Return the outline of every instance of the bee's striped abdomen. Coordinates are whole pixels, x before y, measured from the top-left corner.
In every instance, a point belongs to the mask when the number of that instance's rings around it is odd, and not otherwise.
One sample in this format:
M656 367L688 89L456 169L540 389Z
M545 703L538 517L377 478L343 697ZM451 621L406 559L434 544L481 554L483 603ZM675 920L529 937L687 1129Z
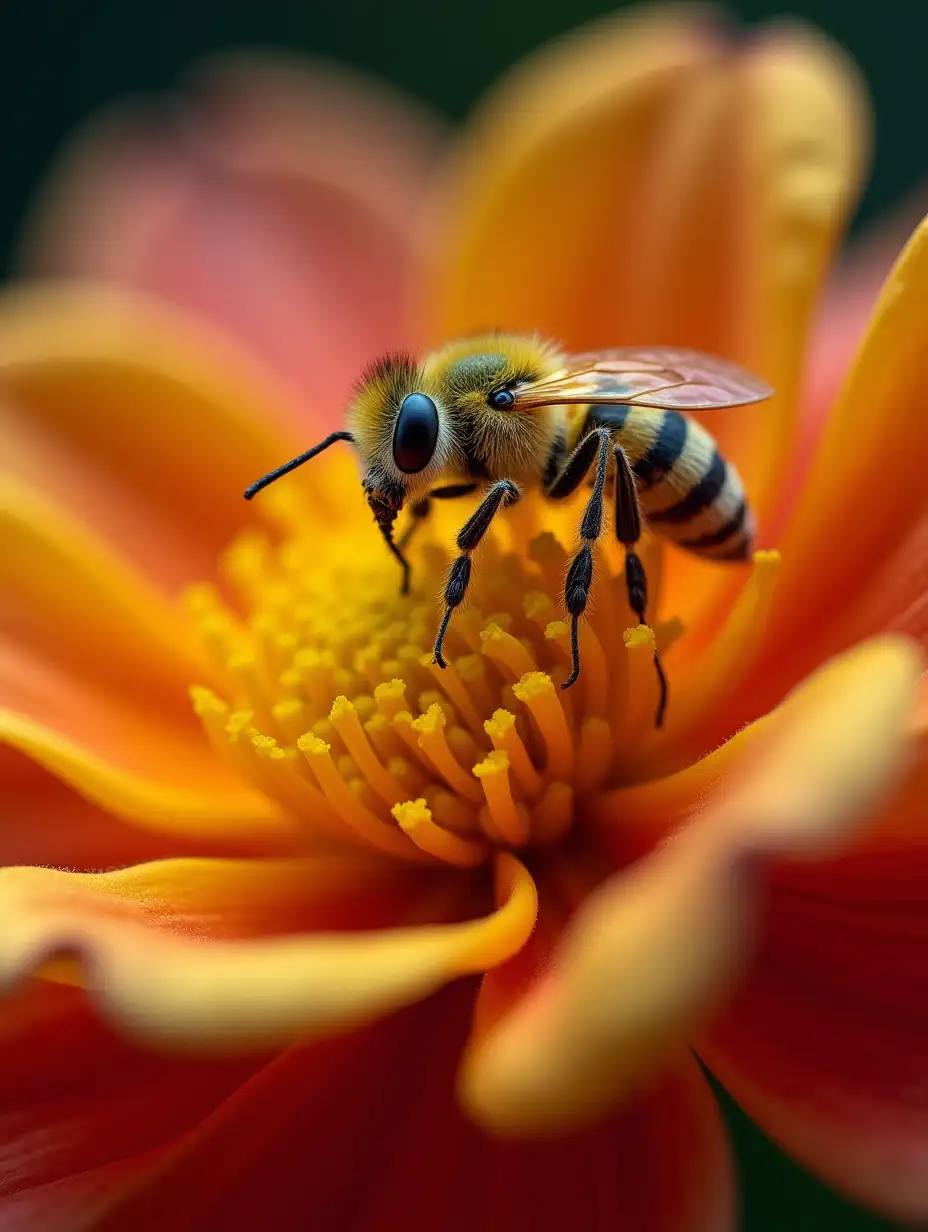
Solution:
M745 560L753 550L754 524L741 481L734 467L723 458L710 434L694 419L674 411L625 406L595 407L595 418L611 427L633 466L642 511L651 529L690 551L709 558L721 560Z

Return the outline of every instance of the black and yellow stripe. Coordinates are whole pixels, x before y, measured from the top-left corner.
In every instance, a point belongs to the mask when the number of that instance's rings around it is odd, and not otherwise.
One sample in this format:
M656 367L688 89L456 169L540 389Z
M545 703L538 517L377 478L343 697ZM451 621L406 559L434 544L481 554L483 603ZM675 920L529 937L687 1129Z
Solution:
M648 525L656 532L689 551L715 560L748 560L753 549L754 523L739 475L719 451L712 437L696 420L678 412L626 406L593 406L571 424L573 440L577 440L594 424L610 427L632 465L641 509Z

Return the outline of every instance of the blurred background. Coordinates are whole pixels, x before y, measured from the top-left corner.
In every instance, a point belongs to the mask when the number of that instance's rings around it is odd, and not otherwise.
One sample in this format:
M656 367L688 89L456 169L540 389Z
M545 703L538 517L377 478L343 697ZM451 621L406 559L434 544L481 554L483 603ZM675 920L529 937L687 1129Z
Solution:
M281 49L341 60L386 79L429 104L449 120L460 120L487 86L526 51L581 22L626 5L599 0L470 0L457 3L427 3L419 0L343 0L322 4L307 0L143 0L2 0L0 7L0 99L2 167L0 202L0 269L9 275L25 214L44 173L73 129L103 105L125 96L166 92L199 59L227 49ZM924 50L928 36L928 3L920 0L797 0L785 11L819 25L853 54L869 81L876 117L876 154L871 179L855 224L859 228L923 182L926 166L924 143ZM891 1226L855 1210L817 1185L776 1151L720 1092L736 1146L742 1191L743 1221L747 1232L830 1232L866 1232ZM785 14L776 0L736 0L725 7L734 19L748 25Z
M279 48L332 57L380 75L426 101L452 120L462 118L487 85L525 51L589 18L626 6L619 0L462 0L446 3L409 0L167 0L127 4L122 0L2 0L0 7L0 122L2 165L0 204L0 266L6 273L25 209L45 168L70 130L102 104L125 95L161 91L173 85L191 62L226 48ZM901 196L924 171L924 49L928 31L928 5L921 0L798 0L784 5L772 0L735 0L726 6L734 18L749 24L791 13L817 24L846 46L867 74L875 105L877 130L876 163L859 221L872 216Z

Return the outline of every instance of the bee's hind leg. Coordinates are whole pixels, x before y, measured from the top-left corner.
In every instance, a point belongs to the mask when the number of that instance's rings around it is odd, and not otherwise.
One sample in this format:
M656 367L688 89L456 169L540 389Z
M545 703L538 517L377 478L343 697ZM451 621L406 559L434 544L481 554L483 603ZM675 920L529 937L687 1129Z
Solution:
M615 535L625 550L625 563L626 585L629 604L641 624L646 624L645 614L647 603L647 579L643 564L635 549L641 535L641 518L634 474L622 447L617 445L614 450L616 463L615 506ZM668 698L667 682L657 650L654 651L654 662L659 684L659 699L655 722L656 728L662 726Z
M516 502L521 495L514 481L504 479L494 484L459 533L456 541L460 554L452 565L444 591L445 612L440 625L434 646L433 661L441 668L448 667L442 652L444 640L453 611L464 600L471 576L471 554L478 546L488 529L493 518L500 509Z

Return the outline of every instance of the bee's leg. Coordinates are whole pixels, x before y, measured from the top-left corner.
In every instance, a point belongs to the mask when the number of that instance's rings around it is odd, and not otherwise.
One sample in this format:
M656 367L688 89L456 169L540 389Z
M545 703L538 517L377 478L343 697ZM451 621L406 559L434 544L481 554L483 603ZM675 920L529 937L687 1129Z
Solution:
M565 605L571 618L571 641L572 671L560 688L567 689L575 683L580 673L579 638L579 619L587 605L593 574L592 547L602 533L604 496L612 434L608 428L597 428L584 437L565 464L560 474L547 489L546 496L550 499L562 499L572 493L583 481L595 459L596 469L592 492L587 503L580 526L581 546L570 565L565 585Z
M471 553L476 549L489 527L493 518L500 509L516 502L520 496L519 488L511 480L505 479L494 484L459 533L456 541L460 554L451 567L444 593L446 609L439 628L434 647L434 662L443 669L448 665L442 654L443 643L453 611L464 599L471 576Z
M615 529L616 537L625 549L625 561L626 583L629 605L641 624L646 623L645 614L647 603L647 580L644 567L635 549L641 534L641 518L634 474L622 447L617 445L614 450L616 463L615 506ZM668 699L668 686L658 653L655 649L654 661L659 683L659 700L655 723L658 728L662 725Z

